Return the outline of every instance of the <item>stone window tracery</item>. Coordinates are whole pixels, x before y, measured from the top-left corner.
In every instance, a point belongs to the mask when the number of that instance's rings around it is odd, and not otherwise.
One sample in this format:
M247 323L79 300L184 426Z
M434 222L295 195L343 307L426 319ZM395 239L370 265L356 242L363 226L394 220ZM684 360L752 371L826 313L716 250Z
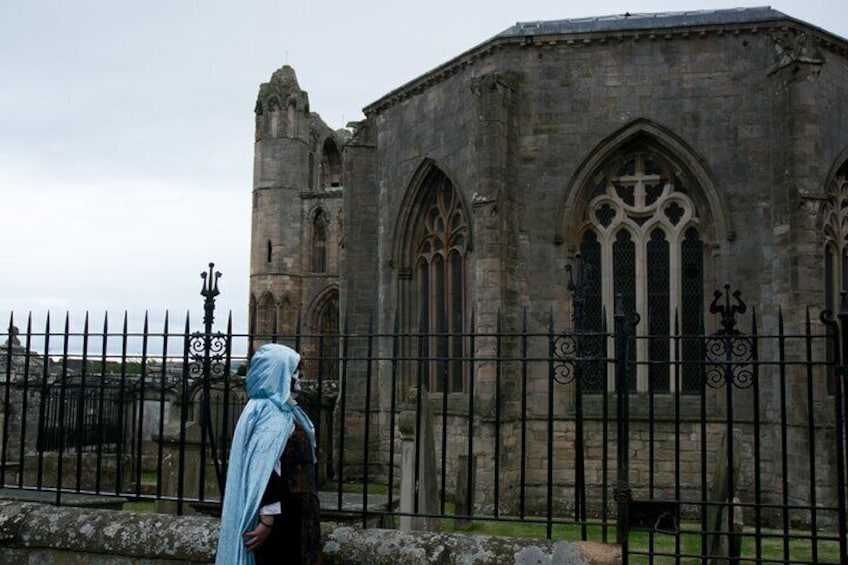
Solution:
M426 370L430 391L459 392L465 390L464 373L462 369L462 360L465 355L466 265L468 226L466 215L456 191L445 175L439 172L431 175L420 210L419 227L415 252L415 271L420 329L429 336L424 340L422 357L432 359Z
M638 362L629 378L630 391L698 393L700 382L696 364L675 364L675 356L696 360L698 353L697 342L683 338L678 344L672 336L677 328L682 336L698 334L703 301L703 247L699 216L694 202L684 191L673 167L663 159L645 152L634 152L607 167L597 182L588 208L580 245L581 256L594 270L594 294L589 296L584 310L584 328L590 330L612 329L615 299L618 295L626 312L638 312L643 319L636 327L637 338L635 345ZM583 387L589 393L612 389L612 381L601 376ZM599 347L610 347L602 342Z
M829 199L823 207L824 260L825 271L824 282L825 308L835 313L840 308L840 293L848 287L848 163L844 163L836 173L828 189ZM828 356L832 359L834 354L830 340L828 340L829 351ZM828 384L828 390L831 394L834 389L833 384L829 379Z

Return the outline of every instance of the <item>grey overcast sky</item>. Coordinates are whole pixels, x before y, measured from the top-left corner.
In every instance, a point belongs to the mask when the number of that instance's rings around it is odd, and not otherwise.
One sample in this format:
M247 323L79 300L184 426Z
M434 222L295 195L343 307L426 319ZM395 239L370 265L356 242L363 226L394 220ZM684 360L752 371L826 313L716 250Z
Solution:
M236 332L246 330L254 109L259 84L285 63L295 67L301 87L309 93L311 107L334 129L362 118L361 109L396 87L521 21L550 20L630 13L702 10L764 5L722 0L597 0L593 2L530 0L432 0L416 3L399 0L143 0L1 0L0 9L0 322L4 328L12 310L19 326L31 310L37 324L48 310L61 320L68 311L74 327L88 310L98 328L106 310L114 320L128 311L133 325L149 310L152 321L161 320L166 310L180 321L189 309L198 322L202 314L199 275L211 260L222 273L219 315L232 310ZM844 0L782 0L771 7L848 38L848 3Z

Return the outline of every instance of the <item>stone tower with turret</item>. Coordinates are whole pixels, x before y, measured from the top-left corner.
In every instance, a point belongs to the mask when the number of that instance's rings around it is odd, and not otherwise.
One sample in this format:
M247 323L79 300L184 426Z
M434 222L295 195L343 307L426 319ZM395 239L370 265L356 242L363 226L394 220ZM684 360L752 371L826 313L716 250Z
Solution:
M336 355L323 355L337 348L339 296L339 247L342 224L342 148L345 132L334 132L310 108L308 94L300 88L293 67L285 66L274 72L269 82L261 84L256 104L254 181L253 185L250 272L250 328L253 348L270 341L294 344L295 334L302 336L299 344L308 366L310 357L332 358ZM310 368L313 379L318 369L328 378L335 378L335 368L315 365Z

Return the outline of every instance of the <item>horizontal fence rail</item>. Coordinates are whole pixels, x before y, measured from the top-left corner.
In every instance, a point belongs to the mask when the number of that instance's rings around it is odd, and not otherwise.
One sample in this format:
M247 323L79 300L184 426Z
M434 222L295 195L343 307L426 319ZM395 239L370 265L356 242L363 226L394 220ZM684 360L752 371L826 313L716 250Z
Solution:
M811 315L790 325L778 314L767 329L754 312L743 321L736 312L717 312L716 330L695 335L651 335L639 330L639 318L616 311L611 329L563 330L553 316L528 313L509 323L498 315L484 332L472 315L469 330L461 334L404 332L390 319L387 330L342 328L337 335L251 335L212 330L208 309L203 332L191 332L189 318L176 329L166 318L162 328L131 332L125 320L114 330L107 317L95 332L85 319L82 331L71 332L68 318L57 331L49 321L36 330L29 317L18 332L12 316L0 359L3 419L0 452L0 494L42 496L57 504L133 505L172 513L218 513L231 436L246 397L243 380L250 352L265 342L282 342L303 352L306 384L301 401L317 426L322 513L329 519L353 521L368 526L454 529L470 532L618 542L633 562L704 562L719 558L781 563L846 563L846 504L845 391L837 322ZM337 344L335 357L320 356L327 338Z

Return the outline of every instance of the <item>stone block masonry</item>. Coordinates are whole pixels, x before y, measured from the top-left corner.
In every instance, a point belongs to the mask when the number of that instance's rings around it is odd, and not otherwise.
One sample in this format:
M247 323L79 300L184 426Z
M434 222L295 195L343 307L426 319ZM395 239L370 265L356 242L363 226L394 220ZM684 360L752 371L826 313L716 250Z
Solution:
M0 565L28 563L47 565L85 564L90 565L199 565L214 563L218 532L218 519L201 516L175 516L163 514L84 509L4 500L0 505ZM351 527L324 524L324 556L326 565L394 565L398 563L409 565L441 564L494 565L541 563L560 564L605 565L621 562L618 547L588 542L572 543L543 540L375 529L363 530Z

